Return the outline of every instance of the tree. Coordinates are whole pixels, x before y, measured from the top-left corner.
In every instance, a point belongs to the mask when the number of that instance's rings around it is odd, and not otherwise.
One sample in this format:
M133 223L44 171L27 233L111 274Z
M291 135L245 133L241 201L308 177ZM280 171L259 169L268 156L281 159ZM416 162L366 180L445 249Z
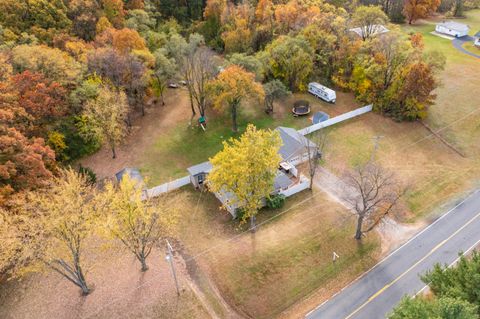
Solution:
M115 28L121 28L124 26L125 20L125 11L123 5L123 1L121 0L101 0L103 10L106 16Z
M96 25L99 18L98 16L99 6L98 2L95 0L71 0L67 2L68 9L67 14L68 18L72 21L72 32L79 37L86 41L90 41L94 39L96 32Z
M12 65L15 71L19 73L27 70L34 72L42 73L45 77L58 82L64 85L70 85L76 82L81 73L81 65L65 52L58 49L40 45L20 45L12 48Z
M476 306L480 311L480 297L478 293L478 288L480 284L480 279L478 275L480 271L480 253L475 250L469 258L462 256L456 265L452 267L445 265L436 264L434 268L421 277L422 281L429 284L431 290L436 297L440 298L447 297L458 298Z
M302 141L303 147L305 148L307 155L307 165L308 173L310 180L309 189L313 191L313 182L319 166L321 160L324 153L324 150L327 144L328 133L323 129L317 131L312 133L308 132L304 135L309 135L308 139L304 137L299 133L299 140Z
M151 87L156 98L161 100L161 105L165 105L164 99L163 95L166 89L168 80L175 75L176 68L175 65L175 60L166 56L166 51L163 49L158 49L154 54L156 62L154 71L151 82Z
M357 167L353 173L347 174L347 185L351 191L346 199L351 205L357 217L357 223L355 239L361 240L363 235L371 231L390 213L391 213L398 204L399 200L407 190L401 187L398 182L396 182L392 173L388 172L374 162L367 162L369 163Z
M407 18L409 25L419 19L429 17L427 16L436 11L440 4L440 0L405 0L404 4L403 13Z
M171 233L177 220L176 199L169 199L166 195L158 200L145 197L146 193L138 183L126 175L122 179L117 187L111 183L107 183L104 194L100 194L100 201L105 209L104 213L106 221L105 226L109 235L116 239L120 240L125 247L130 251L141 264L141 270L145 272L148 268L146 261L152 250L160 241Z
M278 132L269 130L257 130L255 126L249 124L244 134L238 139L233 139L223 142L223 150L218 153L210 160L213 166L212 170L207 177L209 188L212 192L227 192L235 195L231 200L232 205L240 207L243 211L242 222L250 218L252 231L255 231L255 217L262 205L262 200L269 197L273 190L274 180L281 158L278 153L281 144L281 140Z
M137 31L127 28L122 28L124 29L114 31L112 39L112 46L117 50L122 53L129 53L133 50L147 50L145 40L141 37Z
M99 89L98 96L93 100L86 103L83 114L93 126L94 132L99 138L107 143L111 149L113 158L116 158L116 146L122 141L126 134L126 125L125 127L128 109L128 105L125 93L121 90L120 90L106 86Z
M55 178L48 189L30 195L24 203L13 212L3 214L2 218L11 232L1 234L2 238L0 242L3 254L11 261L15 260L15 266L11 270L14 275L20 275L28 271L37 271L46 267L53 270L78 287L86 294L90 293L90 288L86 281L83 266L84 241L92 234L96 223L96 212L92 200L94 191L83 176L71 170L66 170L61 173L59 177Z
M269 73L270 77L281 80L291 91L302 90L306 89L306 82L312 72L313 66L313 51L308 42L301 36L295 37L285 36L281 36L266 47L265 53L261 58L264 62L266 69Z
M273 104L276 99L284 98L290 95L291 93L280 80L273 80L264 84L263 87L265 94L265 112L268 114L272 114L274 109Z
M262 63L256 57L251 55L247 55L243 53L235 53L228 57L228 61L233 64L240 66L247 71L256 74L256 81L262 81L264 76L263 75L264 72Z
M477 307L463 300L448 297L430 300L420 296L415 298L407 297L403 298L401 302L394 308L393 312L389 315L388 319L428 319L432 318L445 319L474 319L478 318L477 311Z
M232 132L238 132L237 121L237 111L240 106L242 101L246 98L261 100L264 98L265 94L260 83L255 82L255 74L248 72L236 65L231 65L218 75L216 79L211 82L208 89L212 92L214 108L218 110L229 108L232 116Z
M388 18L386 14L382 11L381 7L377 6L358 6L352 16L352 22L355 27L360 27L362 30L362 38L364 41L372 37L377 31L377 25L384 25L388 22Z

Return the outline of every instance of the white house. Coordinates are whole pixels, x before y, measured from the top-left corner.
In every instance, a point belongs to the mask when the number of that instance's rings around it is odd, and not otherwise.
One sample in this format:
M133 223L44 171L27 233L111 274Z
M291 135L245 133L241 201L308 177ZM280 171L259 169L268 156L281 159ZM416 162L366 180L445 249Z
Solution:
M327 102L331 103L335 103L336 99L336 92L333 90L316 82L312 82L308 84L308 92L317 97Z
M453 36L458 38L460 37L467 36L470 29L470 27L469 26L465 24L452 21L445 21L447 22L442 22L437 24L435 28L436 32L445 34Z
M279 132L282 142L279 153L282 159L279 164L271 195L281 194L288 197L306 189L310 186L308 178L299 173L296 166L307 161L313 156L320 157L321 155L316 145L294 129L286 127L278 127L275 129ZM196 188L204 188L207 176L214 166L208 161L188 168L191 183ZM235 195L226 191L221 191L214 194L233 217L236 217L236 211L241 206L235 199Z

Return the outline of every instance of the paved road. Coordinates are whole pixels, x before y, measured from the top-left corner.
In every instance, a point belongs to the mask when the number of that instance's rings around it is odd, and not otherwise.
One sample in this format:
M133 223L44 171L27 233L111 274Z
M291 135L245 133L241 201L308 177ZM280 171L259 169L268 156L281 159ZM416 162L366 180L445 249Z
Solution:
M480 242L480 189L472 194L419 233L406 243L387 257L349 286L345 288L335 296L315 309L305 317L309 319L361 319L369 319L384 318L405 294L414 295L425 286L418 276L429 269L437 262L451 264L457 259L459 251L468 251Z
M468 55L478 58L480 58L480 55L476 54L473 53L465 49L463 46L465 42L469 42L474 41L474 38L470 36L466 36L461 38L456 38L452 40L452 43L455 48L461 52Z

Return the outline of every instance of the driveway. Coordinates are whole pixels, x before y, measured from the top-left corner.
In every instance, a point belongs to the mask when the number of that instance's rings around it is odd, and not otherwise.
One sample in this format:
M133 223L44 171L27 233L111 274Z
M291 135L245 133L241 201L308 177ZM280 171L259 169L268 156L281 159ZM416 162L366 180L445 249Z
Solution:
M465 54L478 58L480 58L480 55L470 52L463 48L463 46L466 42L470 42L474 41L474 38L470 36L466 36L461 38L456 38L452 40L452 43L455 48L459 51Z

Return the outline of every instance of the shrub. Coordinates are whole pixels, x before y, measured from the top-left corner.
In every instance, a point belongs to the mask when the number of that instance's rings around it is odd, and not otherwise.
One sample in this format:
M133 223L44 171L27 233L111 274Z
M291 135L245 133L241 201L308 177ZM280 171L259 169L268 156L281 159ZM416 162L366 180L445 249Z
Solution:
M267 207L274 209L282 208L285 203L286 197L282 194L276 194L278 195L274 195L269 198L266 199Z

